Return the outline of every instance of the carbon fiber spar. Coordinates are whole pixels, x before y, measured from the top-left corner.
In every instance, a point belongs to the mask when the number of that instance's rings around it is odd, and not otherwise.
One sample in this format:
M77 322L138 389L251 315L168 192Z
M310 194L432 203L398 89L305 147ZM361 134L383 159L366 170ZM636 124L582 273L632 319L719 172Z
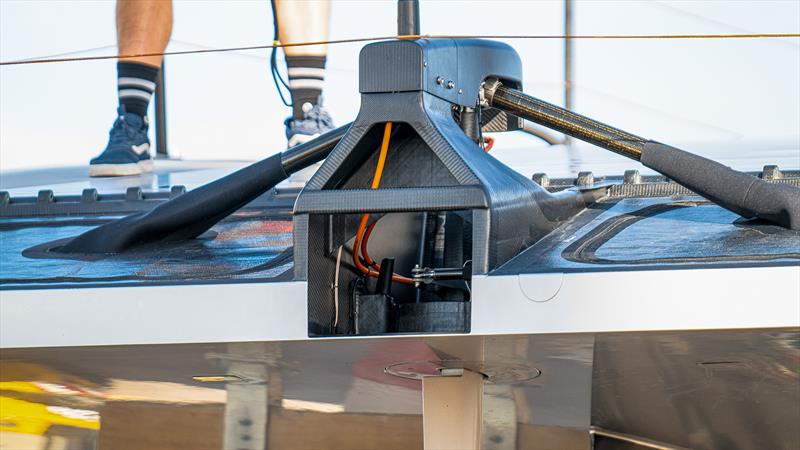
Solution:
M780 183L772 183L732 169L719 163L667 145L637 136L535 98L517 90L504 86L497 79L489 79L484 86L484 96L491 106L635 160L715 203L746 218L757 217L793 230L800 230L800 188Z

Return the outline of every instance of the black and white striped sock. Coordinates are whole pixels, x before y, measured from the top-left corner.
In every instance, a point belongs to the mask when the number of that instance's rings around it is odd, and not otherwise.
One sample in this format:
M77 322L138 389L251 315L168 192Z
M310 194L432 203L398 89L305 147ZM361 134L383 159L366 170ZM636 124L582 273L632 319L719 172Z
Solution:
M300 121L304 116L303 106L307 103L312 106L318 104L323 87L324 75L326 60L326 56L286 56L287 67L289 83L293 106L293 118Z
M118 85L119 105L125 107L126 112L135 113L145 118L149 102L155 89L157 76L160 68L135 62L123 61L117 62L118 78Z

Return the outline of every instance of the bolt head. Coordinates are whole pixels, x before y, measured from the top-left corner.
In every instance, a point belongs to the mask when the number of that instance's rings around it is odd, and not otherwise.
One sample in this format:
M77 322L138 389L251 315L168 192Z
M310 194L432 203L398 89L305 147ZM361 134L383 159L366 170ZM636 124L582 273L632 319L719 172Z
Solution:
M451 80L448 80L446 85L447 89L453 89L455 87L455 83Z

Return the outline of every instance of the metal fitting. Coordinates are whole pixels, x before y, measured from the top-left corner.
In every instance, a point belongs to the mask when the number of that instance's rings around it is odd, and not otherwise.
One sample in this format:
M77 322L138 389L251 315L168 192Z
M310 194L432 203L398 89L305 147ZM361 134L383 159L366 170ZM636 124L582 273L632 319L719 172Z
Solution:
M487 78L482 85L481 92L482 92L481 97L482 101L486 101L486 106L491 106L495 92L503 84L496 78Z

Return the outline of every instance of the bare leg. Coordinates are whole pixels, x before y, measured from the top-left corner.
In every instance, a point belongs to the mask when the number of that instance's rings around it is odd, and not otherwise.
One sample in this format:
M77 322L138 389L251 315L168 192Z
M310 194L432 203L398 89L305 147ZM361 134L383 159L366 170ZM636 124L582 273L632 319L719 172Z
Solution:
M279 25L279 38L282 43L313 42L328 40L331 5L329 0L310 0L306 1L294 0L275 0L276 13ZM327 54L327 45L288 47L283 49L287 56L323 56Z
M91 159L89 171L90 176L125 176L138 175L152 170L153 164L150 152L147 115L148 105L155 89L163 57L156 55L120 59L117 63L117 83L119 103L118 117L115 121L105 150L98 157ZM138 54L163 53L169 40L172 27L172 0L118 0L116 7L117 38L119 55Z
M327 44L310 46L283 47L286 58L289 89L292 97L292 116L287 121L287 138L289 147L305 142L333 128L333 122L329 114L321 105L327 50ZM275 14L280 42L284 44L324 41L328 40L331 3L327 0L274 0ZM291 185L301 185L318 169L316 165L294 174L287 183Z
M118 49L119 54L160 53L164 51L171 35L172 27L172 0L117 0L116 17ZM123 61L138 62L160 68L162 56L147 56L124 59Z

